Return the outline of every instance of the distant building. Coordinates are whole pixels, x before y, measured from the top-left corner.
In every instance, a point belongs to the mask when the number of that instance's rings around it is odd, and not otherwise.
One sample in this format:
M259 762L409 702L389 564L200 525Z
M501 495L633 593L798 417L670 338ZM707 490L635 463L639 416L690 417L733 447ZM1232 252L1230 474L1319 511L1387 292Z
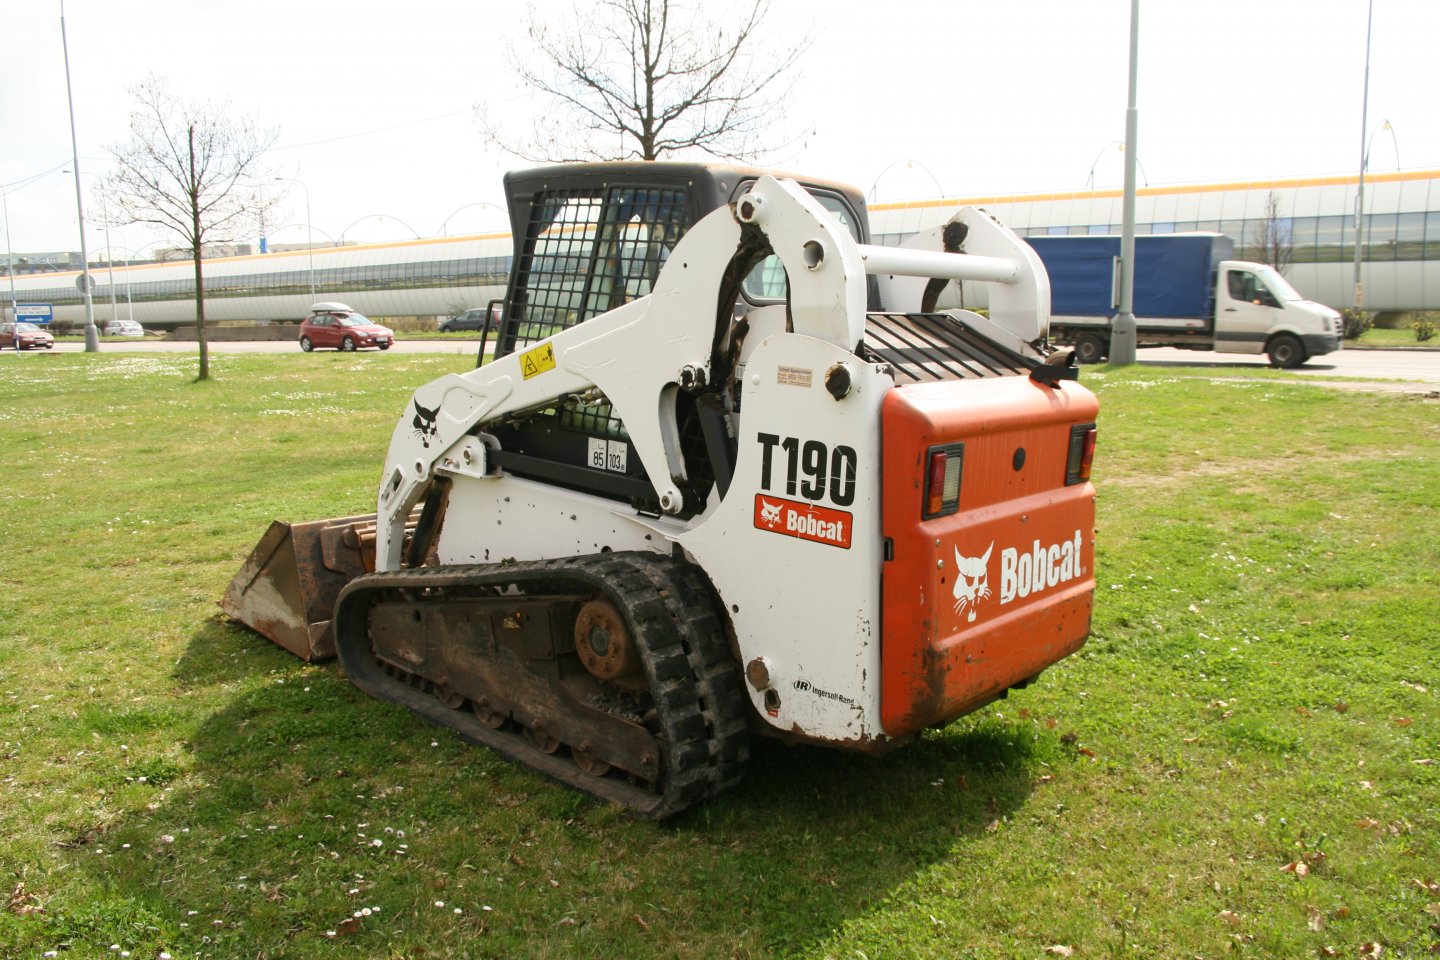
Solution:
M248 256L255 252L254 245L247 243L215 243L202 246L202 259L210 259L243 256ZM156 250L154 260L161 261L192 260L191 248L163 247Z

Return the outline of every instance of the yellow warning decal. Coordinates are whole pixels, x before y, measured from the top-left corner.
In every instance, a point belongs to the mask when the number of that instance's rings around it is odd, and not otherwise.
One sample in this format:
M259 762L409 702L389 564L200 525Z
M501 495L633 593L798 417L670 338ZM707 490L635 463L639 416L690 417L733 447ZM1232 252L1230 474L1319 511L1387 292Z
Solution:
M522 367L523 379L528 380L547 371L555 368L556 364L552 348L548 342L521 354L520 359Z

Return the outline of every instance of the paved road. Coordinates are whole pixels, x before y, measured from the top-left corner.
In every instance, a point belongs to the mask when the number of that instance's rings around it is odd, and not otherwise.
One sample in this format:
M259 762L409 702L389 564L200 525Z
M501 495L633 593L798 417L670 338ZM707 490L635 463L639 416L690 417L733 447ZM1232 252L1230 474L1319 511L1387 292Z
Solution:
M1440 390L1440 351L1408 350L1358 350L1350 349L1313 359L1296 373L1318 379L1349 378L1406 381L1400 389L1422 392ZM1161 368L1168 367L1211 368L1229 370L1265 370L1269 365L1263 356L1179 350L1171 348L1144 348L1138 351L1138 362L1143 366ZM400 353L449 353L474 357L479 338L463 340L398 340L391 351ZM195 343L146 340L133 342L104 341L101 346L103 352L147 353L166 352L195 352ZM213 342L210 349L218 353L300 353L294 341L265 341L261 342ZM83 343L67 341L56 345L55 350L62 352L83 352Z
M107 340L101 343L101 352L152 353L197 353L197 343L192 342L145 339L132 341ZM398 340L390 350L401 353L444 353L461 354L474 357L479 345L478 337L474 339L428 340ZM295 340L285 341L213 341L209 344L211 352L222 353L292 353L299 356L301 352ZM84 343L77 341L66 341L55 344L54 350L64 352L84 352ZM363 353L377 353L372 350Z
M1334 378L1356 378L1374 381L1394 380L1407 382L1403 389L1421 392L1440 390L1440 351L1422 350L1362 350L1348 349L1312 359L1302 367L1292 372L1322 381ZM1178 367L1223 369L1229 371L1270 369L1264 356L1179 350L1172 348L1143 348L1137 351L1137 363L1150 367Z

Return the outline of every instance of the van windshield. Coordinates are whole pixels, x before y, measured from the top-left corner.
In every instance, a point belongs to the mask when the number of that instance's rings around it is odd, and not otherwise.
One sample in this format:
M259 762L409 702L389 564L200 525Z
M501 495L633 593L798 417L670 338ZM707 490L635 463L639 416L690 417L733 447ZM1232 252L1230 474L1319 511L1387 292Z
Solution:
M1272 267L1261 265L1254 271L1279 302L1298 301L1305 299L1299 292L1295 290L1281 274Z

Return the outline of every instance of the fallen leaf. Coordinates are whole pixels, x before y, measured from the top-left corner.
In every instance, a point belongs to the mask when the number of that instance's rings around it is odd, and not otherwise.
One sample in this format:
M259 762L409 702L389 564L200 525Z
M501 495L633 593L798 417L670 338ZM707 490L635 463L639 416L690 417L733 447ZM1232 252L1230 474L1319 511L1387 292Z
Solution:
M1378 943L1372 942L1366 942L1360 946L1359 956L1363 958L1378 958L1382 956L1384 952L1383 946Z
M1000 822L997 818L987 823L985 828L987 832L997 832L1000 826Z
M1394 725L1397 727L1409 727L1414 723L1413 719L1406 717L1398 717L1393 720Z
M1072 732L1068 732L1060 736L1060 743L1067 745L1074 745L1078 740L1078 735Z
M1411 762L1417 765L1434 765L1437 761L1433 759L1427 758L1425 759L1417 759Z
M1023 708L1018 711L1018 718L1021 720L1027 720L1031 718L1031 713L1029 709Z
M1343 714L1347 712L1349 708L1349 704L1343 701L1336 701L1333 705L1333 709L1338 713Z
M1417 886L1426 891L1432 895L1440 895L1440 884L1432 880L1422 881L1418 879L1413 879L1412 883Z
M1239 915L1232 911L1227 909L1220 912L1218 916L1225 922L1233 926L1240 924L1240 919Z
M1079 748L1078 753L1089 758L1095 758L1096 756L1095 752L1088 748ZM1425 762L1431 762L1430 760Z
M1308 718L1313 716L1312 712L1304 706L1298 706L1294 709L1296 713L1303 717Z
M648 933L650 930L650 926L638 913L631 918L641 927L641 930Z
M1062 957L1069 957L1073 956L1074 951L1072 947L1065 945L1056 944L1045 947L1045 952L1052 955Z
M1037 778L1036 781L1037 784L1041 784L1049 782L1054 779L1053 775L1046 774Z
M341 922L336 926L335 931L337 935L347 935L353 933L359 929L361 922L359 918L351 917Z
M1311 905L1304 905L1308 915L1307 928L1315 933L1323 930L1325 926L1325 918L1323 912Z
M1379 822L1373 819L1366 818L1354 821L1354 827L1361 829L1370 829L1379 825Z
M1334 948L1327 946L1322 946L1319 951L1320 955L1328 958L1337 957L1338 953Z
M1188 744L1192 744L1198 742L1200 738L1198 737L1186 737L1188 738L1183 738L1182 742Z
M1427 692L1427 688L1420 684L1402 680L1402 685L1415 690L1418 692L1423 693Z
M1057 719L1053 717L1047 717L1045 721L1046 728L1053 729L1058 725Z
M1346 919L1350 914L1350 910L1348 907L1342 906L1333 911L1331 915L1333 919Z
M9 898L8 908L11 913L22 916L43 912L43 908L35 897L25 892L25 885L23 881L17 883Z
M1303 860L1289 863L1281 868L1281 872L1292 872L1298 877L1302 878L1308 875L1309 871L1309 867Z
M1189 612L1197 614L1201 612L1199 608L1195 603L1191 603L1188 608Z

